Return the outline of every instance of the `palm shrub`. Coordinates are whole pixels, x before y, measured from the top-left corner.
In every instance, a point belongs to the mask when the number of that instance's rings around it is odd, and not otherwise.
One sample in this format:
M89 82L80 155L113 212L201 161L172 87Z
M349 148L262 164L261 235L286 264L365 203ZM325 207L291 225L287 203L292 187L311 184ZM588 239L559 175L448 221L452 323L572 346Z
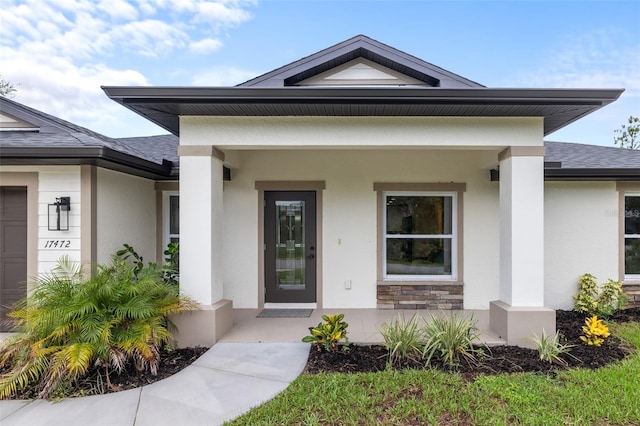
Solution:
M425 342L425 334L418 322L418 315L414 314L407 322L404 315L400 315L389 323L383 324L379 331L383 338L385 346L389 352L389 363L395 364L407 359L416 360L421 358Z
M424 319L424 330L426 337L423 354L426 364L430 364L432 359L437 359L443 362L446 366L453 367L459 365L461 359L471 362L476 360L475 355L481 351L473 347L473 341L479 337L479 333L475 325L475 321L472 315L468 317L457 314L452 314L448 316L441 313L440 315L430 315L430 319Z
M198 308L195 302L179 294L178 287L163 282L161 270L151 264L141 267L117 256L107 265L97 265L92 276L67 257L62 257L51 273L37 277L35 291L9 314L18 327L18 334L4 343L0 350L0 366L9 370L0 377L0 399L8 397L25 387L34 386L40 398L47 398L55 391L69 386L84 375L93 366L103 369L109 386L110 371L120 372L130 363L139 371L147 370L156 375L159 359L159 349L170 342L169 315Z

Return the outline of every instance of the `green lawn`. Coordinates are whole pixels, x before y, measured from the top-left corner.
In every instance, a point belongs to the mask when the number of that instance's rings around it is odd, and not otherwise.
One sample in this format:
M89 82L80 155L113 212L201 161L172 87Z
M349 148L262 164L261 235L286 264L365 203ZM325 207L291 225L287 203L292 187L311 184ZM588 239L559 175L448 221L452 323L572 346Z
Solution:
M406 425L429 424L501 425L512 424L541 425L640 425L640 353L635 353L624 361L595 371L580 369L561 372L555 377L527 373L480 377L473 382L465 381L461 376L432 370L359 374L338 374L304 375L295 380L289 388L270 401L227 424L234 425ZM640 323L612 325L612 333L640 350Z

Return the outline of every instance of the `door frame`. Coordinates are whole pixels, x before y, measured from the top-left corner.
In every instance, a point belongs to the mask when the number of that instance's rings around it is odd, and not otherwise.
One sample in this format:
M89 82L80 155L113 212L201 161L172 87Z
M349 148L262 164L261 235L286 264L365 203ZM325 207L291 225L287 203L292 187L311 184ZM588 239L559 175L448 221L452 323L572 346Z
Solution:
M323 191L325 188L325 181L255 181L255 188L258 192L258 245L257 249L258 259L258 281L257 279L258 308L263 309L265 301L265 265L264 246L265 242L264 235L264 204L265 200L264 195L265 191L316 191L316 305L318 309L322 308L322 272L323 256L322 227L323 223L322 216L323 207L322 200Z
M315 205L316 191L265 191L265 244L264 248L265 262L265 303L274 303L281 304L316 303L316 272L317 268L316 259L316 212ZM300 226L301 235L295 236L302 239L304 249L301 254L304 266L304 288L299 290L288 290L278 287L278 266L282 261L280 250L276 247L276 243L283 244L281 225L276 226L276 221L280 222L283 218L279 217L277 206L280 202L287 203L291 202L298 203L302 202ZM296 258L295 263L300 259ZM289 217L288 208L286 210Z

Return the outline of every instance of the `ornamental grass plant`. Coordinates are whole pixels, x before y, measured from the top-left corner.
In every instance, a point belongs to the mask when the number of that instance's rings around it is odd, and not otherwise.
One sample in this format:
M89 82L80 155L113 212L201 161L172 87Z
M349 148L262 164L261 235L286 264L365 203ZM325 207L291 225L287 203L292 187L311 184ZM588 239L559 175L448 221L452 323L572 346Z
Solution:
M421 328L418 320L419 316L415 314L408 320L405 319L404 315L400 315L389 323L383 324L379 331L383 338L385 346L389 352L389 361L392 365L396 365L407 359L416 361L421 359L425 343L426 337L423 329Z
M561 333L558 331L552 336L547 335L545 330L543 329L539 338L534 332L534 338L531 339L534 343L539 354L540 360L541 360L551 363L555 363L564 367L566 367L567 363L560 355L565 354L570 355L570 352L573 345L566 345L561 343Z
M427 365L434 359L439 360L449 367L454 367L459 364L462 359L471 362L476 361L476 356L481 350L473 347L473 341L479 337L479 333L475 325L475 321L472 315L468 317L460 314L452 314L448 316L441 313L440 315L431 315L429 320L425 319L424 332L426 335L426 339L422 354Z

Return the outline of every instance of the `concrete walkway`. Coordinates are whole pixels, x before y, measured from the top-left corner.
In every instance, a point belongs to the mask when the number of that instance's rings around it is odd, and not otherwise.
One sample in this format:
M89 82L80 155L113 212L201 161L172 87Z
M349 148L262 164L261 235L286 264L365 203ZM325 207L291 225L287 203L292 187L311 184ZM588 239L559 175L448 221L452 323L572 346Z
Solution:
M237 417L250 409L272 398L287 387L304 369L309 353L309 345L302 343L218 343L191 365L173 376L142 388L103 395L68 399L58 402L36 401L0 401L0 422L3 426L22 425L34 426L45 425L107 425L111 426L128 425L134 426L183 425L217 425Z

